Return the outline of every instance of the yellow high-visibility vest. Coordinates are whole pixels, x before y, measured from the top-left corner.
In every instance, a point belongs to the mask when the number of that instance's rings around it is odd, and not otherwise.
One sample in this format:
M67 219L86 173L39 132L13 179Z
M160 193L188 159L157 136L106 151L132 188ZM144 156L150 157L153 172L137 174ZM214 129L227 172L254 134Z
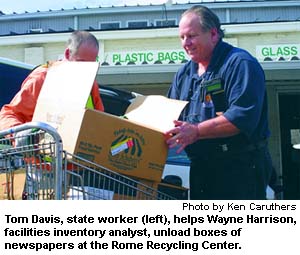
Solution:
M93 100L91 95L89 95L86 105L86 108L89 109L94 109L94 105Z

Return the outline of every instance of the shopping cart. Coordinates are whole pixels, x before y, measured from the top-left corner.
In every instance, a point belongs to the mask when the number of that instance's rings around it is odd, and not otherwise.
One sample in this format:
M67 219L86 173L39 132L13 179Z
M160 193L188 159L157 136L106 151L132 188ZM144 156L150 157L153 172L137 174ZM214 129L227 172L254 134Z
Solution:
M22 199L39 200L63 199L70 200L127 200L131 199L138 200L167 200L174 199L172 196L158 191L158 183L132 178L122 175L93 162L64 151L61 137L53 127L45 123L37 122L31 122L12 128L8 130L0 131L0 175L5 176L4 180L0 187L4 195L4 199L16 199L15 191L22 190ZM26 177L23 187L16 177L20 173Z
M62 165L62 161L63 155L61 138L55 129L51 126L45 123L37 122L31 122L2 131L0 131L0 161L1 191L2 199L16 199L18 198L34 200L41 199L62 199L62 187L61 185L63 176Z

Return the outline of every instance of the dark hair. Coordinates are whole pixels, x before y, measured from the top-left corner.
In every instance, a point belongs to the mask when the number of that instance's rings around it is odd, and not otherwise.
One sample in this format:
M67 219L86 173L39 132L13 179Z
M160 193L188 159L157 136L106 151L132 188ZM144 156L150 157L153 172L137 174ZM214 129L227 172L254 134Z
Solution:
M67 47L69 48L70 52L72 55L76 54L79 48L83 43L87 43L92 45L99 49L99 43L95 36L90 33L86 31L74 31L70 36L70 37L67 42Z
M217 15L208 8L204 6L198 5L196 5L187 10L182 14L182 17L188 14L193 13L199 16L200 25L204 31L207 31L213 28L216 28L221 39L222 38L224 37L224 32L221 28L220 20L219 19Z

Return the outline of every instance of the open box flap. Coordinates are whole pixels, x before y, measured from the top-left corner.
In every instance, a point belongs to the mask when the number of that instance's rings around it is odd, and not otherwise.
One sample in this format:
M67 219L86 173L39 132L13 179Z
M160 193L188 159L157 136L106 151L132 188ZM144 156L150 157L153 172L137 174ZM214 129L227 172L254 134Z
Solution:
M84 114L87 101L89 96L100 64L96 62L77 62L65 61L49 68L47 75L38 98L33 118L33 121L38 121L45 122L53 126L60 134L63 138L64 145L68 148L73 148L75 144L78 132L81 126L81 122Z
M145 126L151 127L161 131L162 132L168 131L174 127L173 121L178 119L183 109L188 102L186 101L177 100L158 95L151 95L149 96L138 96L129 106L126 111L125 115L129 120L137 122L142 124Z

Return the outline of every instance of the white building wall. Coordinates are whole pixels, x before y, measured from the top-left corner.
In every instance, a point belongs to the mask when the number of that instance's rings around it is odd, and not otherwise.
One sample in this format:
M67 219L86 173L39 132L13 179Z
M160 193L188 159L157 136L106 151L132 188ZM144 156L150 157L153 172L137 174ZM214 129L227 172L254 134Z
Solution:
M100 50L100 62L103 63L108 54L116 52L155 51L182 50L178 34L178 29L173 28L169 29L143 30L110 31L102 32L98 31L94 33L101 45ZM255 56L256 54L256 45L262 45L300 43L300 21L296 25L294 21L293 23L287 23L285 27L277 24L269 25L260 24L256 26L256 30L253 26L245 27L243 31L240 26L231 25L225 26L225 41L228 41L234 45L244 48ZM36 53L32 55L32 61L29 54L25 57L24 48L44 47L44 56L38 57L44 62L48 60L54 60L63 54L66 41L70 33L62 34L44 34L0 37L0 56L36 64L37 58Z
M24 59L24 46L22 45L5 45L0 47L0 56L2 57L11 59L20 61L25 62Z
M44 47L25 47L24 50L24 61L25 63L29 63L35 65L39 65L39 64L44 62Z

